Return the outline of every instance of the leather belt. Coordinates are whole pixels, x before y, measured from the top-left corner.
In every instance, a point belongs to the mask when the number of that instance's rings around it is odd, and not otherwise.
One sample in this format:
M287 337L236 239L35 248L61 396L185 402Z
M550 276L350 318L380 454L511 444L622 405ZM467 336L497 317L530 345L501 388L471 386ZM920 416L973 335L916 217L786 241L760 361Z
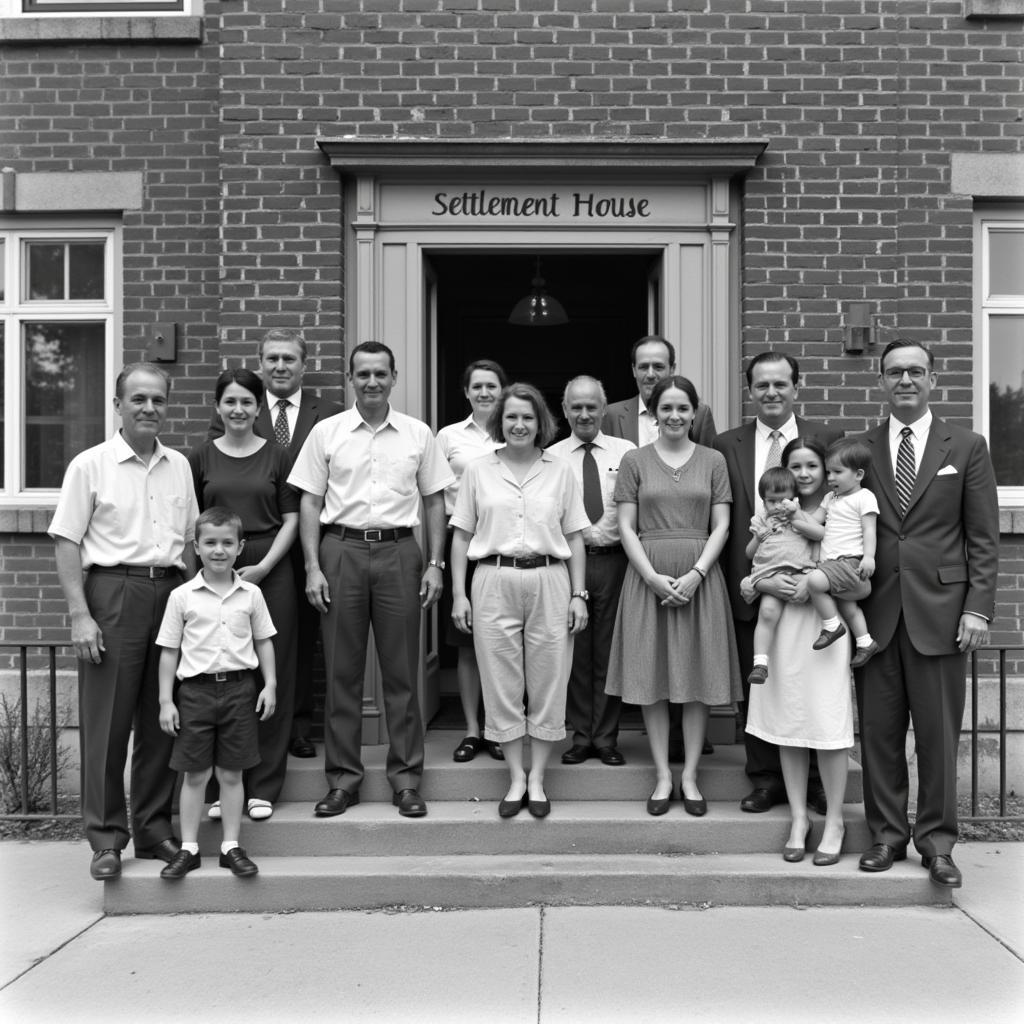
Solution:
M494 565L500 567L504 566L519 569L531 569L551 565L559 564L564 560L552 556L542 555L536 556L514 557L493 555L484 557L478 560L482 564Z
M324 532L338 537L343 540L358 540L363 542L372 543L391 541L396 541L413 535L413 529L409 527L404 527L381 529L359 530L337 525L330 525L325 528Z
M585 552L589 555L608 555L622 551L622 544L615 544L606 546L590 545L585 545Z
M111 566L93 565L88 571L117 575L149 578L153 580L166 578L180 575L180 569L175 566L164 567L160 566L147 566L123 565Z
M251 674L252 670L232 670L212 673L202 673L183 679L182 682L205 682L210 683L231 682L240 681L247 677Z

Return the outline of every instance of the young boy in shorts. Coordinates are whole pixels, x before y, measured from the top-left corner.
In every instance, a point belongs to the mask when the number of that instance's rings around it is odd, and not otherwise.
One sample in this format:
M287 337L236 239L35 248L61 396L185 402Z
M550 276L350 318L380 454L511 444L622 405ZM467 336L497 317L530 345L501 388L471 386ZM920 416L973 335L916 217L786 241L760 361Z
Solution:
M807 588L810 601L822 619L822 630L812 646L816 651L827 647L846 633L845 620L853 634L855 645L851 666L855 668L865 664L879 649L869 632L865 618L857 602L870 594L870 579L875 569L876 525L879 509L874 493L860 485L871 460L871 454L866 444L855 439L841 439L830 446L826 454L827 481L830 488L814 518L823 525L819 564L807 576Z
M243 772L259 763L257 717L268 720L276 708L276 676L272 638L276 633L260 588L239 578L232 568L244 544L241 518L225 508L213 507L202 513L196 521L194 545L203 568L193 579L172 591L156 642L162 649L159 665L160 727L176 738L169 767L184 774L180 798L181 850L161 871L162 878L176 881L200 866L198 830L211 771L216 773L220 787L223 833L219 864L240 877L254 876L259 870L238 844L244 799ZM257 694L257 665L263 677L263 689Z

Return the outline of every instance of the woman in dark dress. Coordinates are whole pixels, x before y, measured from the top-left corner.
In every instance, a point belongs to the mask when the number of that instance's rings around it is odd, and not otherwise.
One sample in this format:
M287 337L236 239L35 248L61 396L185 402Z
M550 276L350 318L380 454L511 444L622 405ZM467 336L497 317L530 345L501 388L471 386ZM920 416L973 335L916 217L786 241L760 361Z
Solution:
M200 510L215 506L227 507L241 517L246 538L235 567L240 577L260 587L278 633L273 639L278 681L278 705L275 715L259 725L260 764L245 773L248 816L255 821L271 817L285 778L294 697L296 616L294 584L289 553L298 533L299 495L285 483L292 464L287 449L272 441L256 436L253 429L264 393L262 381L248 369L228 369L217 378L214 403L224 425L224 436L204 442L188 455ZM209 816L219 817L219 802L213 802Z

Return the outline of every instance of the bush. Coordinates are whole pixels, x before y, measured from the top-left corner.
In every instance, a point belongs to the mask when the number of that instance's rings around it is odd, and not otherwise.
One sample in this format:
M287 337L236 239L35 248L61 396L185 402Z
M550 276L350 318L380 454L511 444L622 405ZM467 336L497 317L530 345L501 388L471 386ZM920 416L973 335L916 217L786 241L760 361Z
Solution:
M50 807L49 791L51 776L51 743L57 743L56 767L58 776L71 765L71 753L59 745L60 730L70 723L70 714L67 707L58 710L56 736L51 726L48 713L37 700L29 720L27 734L28 756L23 775L27 782L28 806L22 807L22 781L23 777L21 699L10 702L5 694L0 694L0 813L30 813L57 810Z

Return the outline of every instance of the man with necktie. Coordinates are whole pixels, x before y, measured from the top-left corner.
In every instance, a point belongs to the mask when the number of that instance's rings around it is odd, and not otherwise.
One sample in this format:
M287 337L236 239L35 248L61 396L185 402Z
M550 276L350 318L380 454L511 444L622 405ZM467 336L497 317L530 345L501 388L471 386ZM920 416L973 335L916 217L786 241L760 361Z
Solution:
M872 449L873 460L864 482L878 498L876 568L870 596L861 603L870 631L881 649L856 675L866 817L874 845L860 857L860 869L877 873L906 858L911 836L933 883L950 889L962 886L962 875L950 856L957 837L957 755L966 695L966 655L987 642L995 605L999 534L997 489L986 443L980 435L936 418L928 405L937 380L932 353L918 342L897 339L882 351L879 382L889 406L889 417L863 438ZM912 830L908 820L909 775L905 751L908 724L913 723L918 775L917 817Z
M586 591L588 595L589 623L576 637L567 696L567 718L573 731L572 746L561 755L562 764L576 765L596 755L606 765L618 766L626 763L617 745L621 699L604 693L613 629L627 560L619 538L614 490L620 457L635 446L630 440L606 436L600 428L607 404L603 385L592 377L580 376L567 383L561 407L572 432L570 437L551 446L547 451L569 462L580 487L591 526L583 531L586 548Z

